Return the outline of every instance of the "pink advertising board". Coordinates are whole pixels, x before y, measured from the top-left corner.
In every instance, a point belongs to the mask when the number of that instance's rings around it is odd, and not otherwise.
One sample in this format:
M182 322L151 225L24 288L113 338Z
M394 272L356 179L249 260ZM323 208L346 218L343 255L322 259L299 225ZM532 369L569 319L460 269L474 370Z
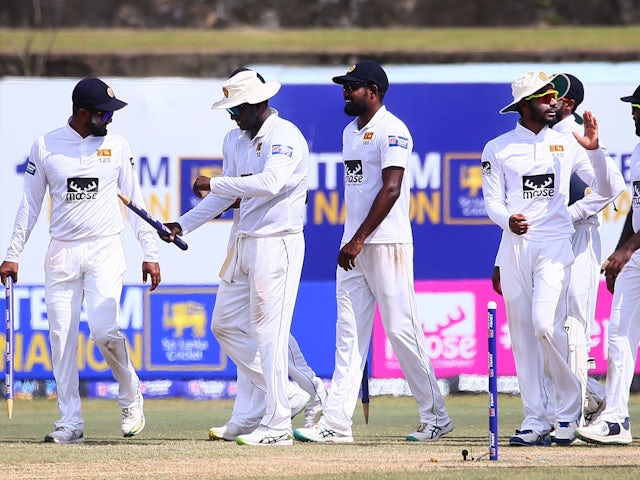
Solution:
M512 376L516 375L502 297L493 292L490 280L463 280L459 281L419 281L415 284L420 315L431 361L439 379L465 374L487 375L487 361L488 340L487 335L487 303L494 300L498 305L497 316L497 370L499 375ZM371 375L375 378L399 378L403 377L398 361L387 339L378 312L374 324L372 346L372 368ZM606 374L606 335L612 296L606 289L605 283L601 281L596 312L596 324L592 337L591 355L596 359L596 369L590 373Z

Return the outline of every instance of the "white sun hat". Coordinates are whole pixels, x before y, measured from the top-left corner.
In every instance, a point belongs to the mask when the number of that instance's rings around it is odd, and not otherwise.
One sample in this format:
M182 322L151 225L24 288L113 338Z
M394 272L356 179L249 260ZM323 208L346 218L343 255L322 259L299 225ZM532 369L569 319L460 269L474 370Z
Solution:
M252 104L258 104L272 97L280 90L281 86L280 82L274 81L264 82L258 76L257 72L250 70L243 70L229 78L223 83L222 87L224 98L213 103L212 109L217 108L221 109L226 108L230 108L241 105L245 103Z
M523 74L512 83L511 88L512 88L513 102L503 108L500 112L502 114L509 112L518 112L517 104L523 99L544 87L545 85L552 84L554 89L558 91L558 98L564 97L568 91L570 83L568 78L562 74L557 74L549 77L544 71L538 70L534 70Z

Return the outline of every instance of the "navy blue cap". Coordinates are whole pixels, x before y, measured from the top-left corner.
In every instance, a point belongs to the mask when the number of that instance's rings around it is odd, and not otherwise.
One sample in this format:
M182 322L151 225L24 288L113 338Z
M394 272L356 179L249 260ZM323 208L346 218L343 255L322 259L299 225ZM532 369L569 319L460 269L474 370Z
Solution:
M627 102L635 104L640 104L640 86L638 86L635 90L631 96L620 97L623 102Z
M73 91L72 96L73 105L84 108L88 107L96 110L107 111L114 111L122 108L128 104L116 98L112 89L104 82L97 78L91 77L87 77L78 82Z
M576 77L570 74L566 73L564 74L569 80L569 88L567 92L564 97L574 100L576 107L582 103L584 99L584 87L581 81Z
M359 83L376 84L380 92L384 93L387 91L389 84L386 73L380 65L374 61L370 60L363 60L351 66L345 75L333 77L332 82L339 84L351 83L354 82Z

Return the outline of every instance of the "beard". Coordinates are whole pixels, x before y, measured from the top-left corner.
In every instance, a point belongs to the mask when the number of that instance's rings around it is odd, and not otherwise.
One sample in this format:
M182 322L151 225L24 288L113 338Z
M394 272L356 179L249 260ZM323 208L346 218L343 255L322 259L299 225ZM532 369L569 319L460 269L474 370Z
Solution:
M107 133L107 129L105 124L99 124L89 121L88 126L89 129L91 133L91 135L98 137L106 136Z
M363 103L358 103L352 102L346 104L344 108L344 113L350 116L355 116L353 117L359 116L367 112L367 106Z

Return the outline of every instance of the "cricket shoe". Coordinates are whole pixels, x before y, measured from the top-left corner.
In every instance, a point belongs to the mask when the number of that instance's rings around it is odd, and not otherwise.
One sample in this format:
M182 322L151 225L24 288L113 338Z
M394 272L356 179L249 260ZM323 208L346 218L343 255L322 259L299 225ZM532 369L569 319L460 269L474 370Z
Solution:
M405 440L410 441L431 442L439 440L443 436L453 431L454 427L451 421L445 425L440 427L429 423L421 423L416 430L407 436Z
M74 443L83 443L85 440L83 435L83 431L78 429L74 429L70 427L64 426L58 427L52 432L44 437L44 442L49 443L69 444Z
M539 434L531 430L516 430L516 435L510 437L509 442L509 446L547 446L551 444L551 439L549 433Z
M305 421L304 426L308 428L314 425L319 421L327 394L326 388L319 378L318 381L314 382L316 385L316 395L305 407L304 417Z
M576 429L575 433L578 438L590 443L621 445L626 445L631 444L633 440L630 430L630 419L627 417L624 422L620 423L614 422L609 422L602 420L598 420L587 426Z
M294 436L295 438L304 442L327 443L353 443L354 441L353 436L342 434L330 428L317 424L310 427L301 428L294 430Z
M143 409L143 396L138 392L137 401L130 407L121 409L122 415L121 430L124 437L132 437L137 435L142 432L146 424Z
M561 446L565 446L573 444L576 440L575 430L579 425L578 421L565 422L559 421L556 424L554 431L555 431L555 443Z
M290 432L278 430L272 430L262 426L261 426L250 433L237 436L236 441L237 445L264 446L288 446L293 445L293 438Z
M248 434L254 431L256 427L241 427L232 423L228 423L222 426L210 428L208 434L210 440L216 440L235 441L239 435L243 435Z

